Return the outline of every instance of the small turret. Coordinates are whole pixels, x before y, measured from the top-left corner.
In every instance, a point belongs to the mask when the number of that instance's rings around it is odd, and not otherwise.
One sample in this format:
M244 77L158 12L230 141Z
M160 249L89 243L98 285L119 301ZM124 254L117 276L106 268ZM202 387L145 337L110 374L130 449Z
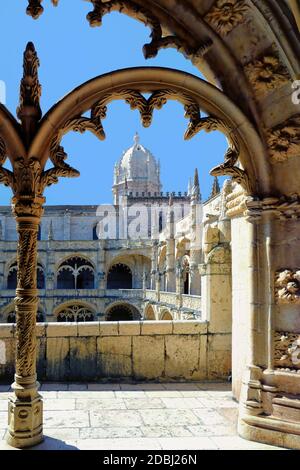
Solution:
M215 176L214 179L211 193L210 198L212 198L216 196L220 193L220 187L219 182L217 176Z

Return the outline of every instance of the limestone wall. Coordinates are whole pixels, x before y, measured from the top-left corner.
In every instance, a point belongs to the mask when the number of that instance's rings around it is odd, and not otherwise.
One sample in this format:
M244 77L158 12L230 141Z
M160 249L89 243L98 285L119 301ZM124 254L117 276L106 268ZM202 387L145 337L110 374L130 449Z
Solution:
M57 381L75 380L80 381L109 380L122 379L140 381L182 380L186 381L227 379L231 368L231 334L208 334L207 322L187 321L166 321L162 322L148 321L146 322L115 322L53 323L37 325L38 349L38 380ZM0 381L13 381L15 345L15 326L11 324L0 325ZM222 361L217 361L213 359L220 357L221 351Z

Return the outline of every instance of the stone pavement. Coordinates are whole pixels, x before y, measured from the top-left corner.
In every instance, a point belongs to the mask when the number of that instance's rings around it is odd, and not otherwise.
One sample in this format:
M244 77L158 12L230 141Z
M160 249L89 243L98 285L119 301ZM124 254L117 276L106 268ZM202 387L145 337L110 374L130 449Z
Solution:
M33 449L40 450L50 449L67 450L88 449L107 450L141 449L150 450L210 450L227 449L258 450L277 449L274 447L246 441L237 436L236 429L238 406L231 398L230 385L222 383L211 383L121 384L50 384L44 383L41 387L41 394L44 399L44 427L45 441ZM0 385L0 439L4 438L7 416L7 400L9 393L9 386ZM9 449L4 443L0 444L0 450Z

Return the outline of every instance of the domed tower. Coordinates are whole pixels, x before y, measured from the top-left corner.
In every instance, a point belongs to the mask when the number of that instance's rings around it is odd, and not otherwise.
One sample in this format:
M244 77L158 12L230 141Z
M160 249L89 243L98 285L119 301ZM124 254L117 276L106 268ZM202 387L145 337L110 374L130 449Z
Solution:
M157 196L160 194L162 186L160 180L160 164L148 149L141 145L139 135L136 133L134 137L134 145L124 152L120 161L115 164L114 173L114 183L113 187L114 203L116 205L120 204L122 197L129 194L140 197L149 195L153 196Z

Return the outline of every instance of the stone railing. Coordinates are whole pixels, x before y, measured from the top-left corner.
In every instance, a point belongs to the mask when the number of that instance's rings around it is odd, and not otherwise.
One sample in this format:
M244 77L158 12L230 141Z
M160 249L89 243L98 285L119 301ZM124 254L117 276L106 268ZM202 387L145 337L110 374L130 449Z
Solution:
M197 311L201 311L201 297L197 296L187 295L182 295L182 307Z
M178 295L177 293L173 292L160 292L158 296L156 291L152 290L145 290L145 300L150 301L156 302L168 306L173 306L177 308L182 308L196 312L201 312L201 296L186 295L182 294Z
M208 323L195 321L148 321L146 322L99 322L77 323L42 323L37 325L37 357L38 379L50 381L94 381L116 379L154 381L180 380L187 381L228 378L231 367L231 334L208 333ZM15 353L15 325L3 323L0 327L0 381L10 382L13 380Z
M142 299L143 297L143 290L141 289L107 289L106 292L106 296L109 297L129 298L137 298Z

